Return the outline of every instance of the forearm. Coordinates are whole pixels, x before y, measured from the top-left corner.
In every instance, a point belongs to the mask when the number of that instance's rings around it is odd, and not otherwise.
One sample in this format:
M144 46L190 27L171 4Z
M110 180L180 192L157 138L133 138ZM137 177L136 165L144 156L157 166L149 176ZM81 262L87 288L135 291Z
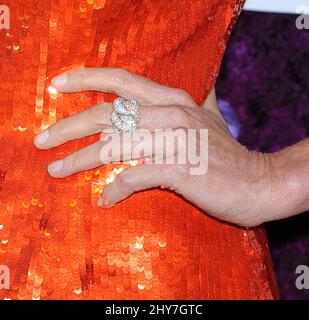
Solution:
M309 210L309 139L307 139L297 144L270 155L263 155L263 159L261 159L266 170L263 178L265 181L261 183L261 188L260 192L262 201L264 202L265 206L261 205L265 211L264 221L276 220L292 216Z

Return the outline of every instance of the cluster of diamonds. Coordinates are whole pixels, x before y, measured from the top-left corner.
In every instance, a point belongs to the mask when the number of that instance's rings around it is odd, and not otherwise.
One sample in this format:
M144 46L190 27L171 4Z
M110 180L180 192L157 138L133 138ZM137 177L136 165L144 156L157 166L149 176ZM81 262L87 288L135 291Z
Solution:
M138 101L134 100L126 100L122 98L118 98L114 101L113 106L114 110L111 116L111 120L114 127L115 132L119 133L126 132L134 132L137 130L138 124L140 120L140 109Z

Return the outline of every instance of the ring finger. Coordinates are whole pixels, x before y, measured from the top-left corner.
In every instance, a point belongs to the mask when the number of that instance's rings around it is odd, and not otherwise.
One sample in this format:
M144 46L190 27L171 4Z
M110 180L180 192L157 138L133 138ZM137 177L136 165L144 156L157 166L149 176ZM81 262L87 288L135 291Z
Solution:
M106 129L112 129L111 116L113 109L112 104L102 103L88 109L82 112L63 119L59 121L35 137L34 142L39 149L49 149L60 145L72 140L78 139L101 132ZM173 127L179 125L178 123L174 124L170 115L176 107L140 107L142 116L139 127L152 131L155 129Z

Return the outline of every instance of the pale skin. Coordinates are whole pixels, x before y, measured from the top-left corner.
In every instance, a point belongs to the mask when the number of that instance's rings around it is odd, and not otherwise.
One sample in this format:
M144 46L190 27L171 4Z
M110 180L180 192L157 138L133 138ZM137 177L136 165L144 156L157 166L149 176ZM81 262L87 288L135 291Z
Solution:
M138 191L159 187L173 190L209 214L221 220L246 227L255 227L265 222L289 217L309 210L309 139L274 154L265 154L250 151L232 138L217 105L214 88L201 108L197 105L189 94L183 90L167 87L122 69L108 68L87 68L68 72L53 79L52 84L59 92L70 93L88 90L113 93L126 99L137 99L141 106L142 118L138 127L150 130L171 128L172 129L182 128L183 130L205 128L209 131L208 154L208 170L206 174L193 176L189 174L189 164L185 165L156 164L152 162L127 169L122 172L105 188L98 201L98 205L106 210ZM112 128L110 117L112 110L111 104L102 103L73 116L61 120L35 137L34 142L38 149L51 149L72 140L95 134ZM99 157L103 141L98 142L63 159L59 159L48 166L48 173L55 178L64 178L79 172L101 166L105 162ZM130 160L128 155L123 154L123 160ZM155 154L144 155L151 159Z

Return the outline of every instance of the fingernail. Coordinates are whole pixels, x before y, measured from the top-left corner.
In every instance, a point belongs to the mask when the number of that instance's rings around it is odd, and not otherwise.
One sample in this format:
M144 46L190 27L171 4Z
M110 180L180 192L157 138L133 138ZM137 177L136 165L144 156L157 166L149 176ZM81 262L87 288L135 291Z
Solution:
M100 208L101 207L103 206L103 199L101 198L99 198L97 204Z
M60 75L52 79L52 84L56 87L60 88L66 85L68 81L68 76L67 74L64 74Z
M44 144L48 140L49 136L49 130L45 130L43 131L35 137L35 144L40 145Z
M60 171L63 167L63 160L59 160L57 161L56 161L52 163L48 166L48 171L53 174L54 173L56 173Z
M108 207L109 203L108 200L105 195L102 194L100 198L99 198L97 203L99 207Z

